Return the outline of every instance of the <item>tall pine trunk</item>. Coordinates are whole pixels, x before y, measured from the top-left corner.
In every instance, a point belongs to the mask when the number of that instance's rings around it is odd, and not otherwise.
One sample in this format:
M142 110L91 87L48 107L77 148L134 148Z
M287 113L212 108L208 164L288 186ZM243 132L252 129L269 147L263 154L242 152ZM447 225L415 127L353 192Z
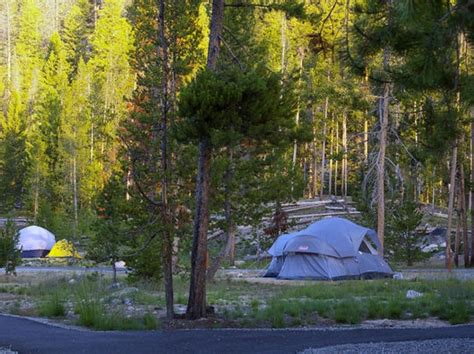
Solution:
M304 51L301 47L298 51L299 59L299 70L298 87L296 88L300 89L301 87L301 77L303 73L303 69ZM293 151L292 162L292 168L294 171L296 164L298 146L296 138L294 141ZM295 119L295 125L297 126L299 125L300 115L300 96L298 96L297 105L297 109Z
M10 88L12 76L12 25L10 9L10 0L6 0L6 10L5 8L6 14L6 51L7 73L7 77L8 91L9 93L11 88Z
M449 271L451 271L452 263L451 240L452 221L455 195L456 185L456 177L457 155L457 140L452 149L451 163L450 170L451 168L450 177L450 184L448 202L448 219L446 239L446 265Z
M161 88L161 161L161 190L162 218L164 223L163 242L162 259L164 274L164 278L167 318L171 320L174 316L173 271L173 247L172 228L170 210L168 200L168 168L169 164L168 151L168 125L169 103L169 94L168 90L169 80L169 65L168 44L165 32L165 0L160 0L159 4L158 23L158 27L160 46L160 53L162 67Z
M368 121L366 118L364 121L364 161L366 165L368 162Z
M235 240L233 220L231 183L233 175L233 158L232 149L229 145L227 149L228 159L228 164L224 176L224 192L225 198L224 203L224 207L226 230L225 229L226 240L222 249L218 256L214 259L207 272L207 280L212 282L224 258L228 256L230 265L234 265L235 251Z
M448 220L446 240L446 265L449 271L451 271L452 267L451 233L454 204L455 195L456 189L456 174L458 162L457 158L458 152L458 145L459 141L457 137L456 137L452 151L452 156L450 182L450 186L448 204ZM456 73L454 79L454 87L456 94L456 110L458 114L460 110L460 89L459 84L461 69L460 63L461 59L461 55L459 41L459 37L457 34L456 39Z
M191 319L197 319L206 316L206 293L207 259L207 236L209 216L209 190L210 178L211 148L208 139L200 139L199 146L199 155L198 170L196 186L196 210L193 231L193 240L191 258L191 270L190 289L187 310L187 317Z
M454 247L454 263L456 267L459 267L459 256L461 233L461 227L462 213L461 208L462 191L460 185L457 189L458 194L457 197L457 205L458 207L456 211L457 216L456 225L456 229Z
M324 110L323 132L323 134L321 152L321 175L320 182L321 180L320 193L320 198L322 201L322 199L324 195L325 175L326 153L326 141L327 123L328 113L329 101L329 97L325 97Z
M334 179L334 195L336 195L337 197L338 189L338 165L339 157L335 160ZM339 123L340 122L336 121L336 125L335 150L336 156L339 156Z
M207 235L209 219L209 197L210 169L212 148L208 137L201 137L199 140L199 154L198 171L196 185L196 206L193 234L193 239L191 259L191 273L189 297L186 314L189 319L197 319L206 316L206 283L207 261ZM224 0L212 0L212 7L207 64L207 70L216 71L218 57L220 52L222 32L223 28L224 4Z
M78 218L78 198L77 177L77 165L76 150L74 150L74 154L72 164L72 168L73 200L73 211L74 215L73 234L73 240L77 240Z
M460 196L461 200L460 207L461 221L462 225L463 241L464 266L467 267L469 260L469 250L468 237L467 216L466 201L465 178L464 165L460 163Z
M470 146L471 154L470 165L471 169L470 174L470 199L471 209L470 211L471 215L471 233L470 262L470 266L474 268L474 105L471 108L471 129Z
M332 188L333 168L333 163L334 135L334 122L332 122L330 137L330 146L329 151L330 155L329 164L329 178L328 191L328 195L331 196L332 194Z
M343 181L342 191L342 195L345 199L347 197L348 179L348 169L347 148L347 111L344 111L343 117L342 134L343 156L342 165L343 165L342 169Z
M384 83L382 101L379 108L380 131L379 136L379 144L380 144L377 162L377 232L381 247L380 250L380 254L384 255L384 240L385 218L385 161L387 141L389 111L390 89L390 83Z
M312 185L311 190L311 198L316 198L316 197L318 193L317 189L318 187L318 177L317 154L317 150L316 152L317 145L316 134L315 115L314 115L312 107L308 110L309 115L310 115L313 128L313 139L311 143L311 159L312 157L311 166L312 164L311 169L312 180L311 185Z

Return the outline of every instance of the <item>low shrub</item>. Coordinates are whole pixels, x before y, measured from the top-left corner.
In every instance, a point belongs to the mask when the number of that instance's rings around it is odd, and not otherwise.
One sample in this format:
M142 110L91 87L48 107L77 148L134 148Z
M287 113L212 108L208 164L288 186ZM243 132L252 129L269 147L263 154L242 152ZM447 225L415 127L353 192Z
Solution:
M386 313L386 314L389 318L394 319L399 319L403 317L404 311L406 307L404 303L401 299L397 298L390 298L387 304Z
M371 298L367 303L367 318L370 319L374 319L383 318L385 315L385 304L379 299L375 299Z
M65 316L66 311L65 304L65 300L64 296L60 291L56 290L52 294L48 296L43 300L38 303L37 309L40 316L49 317L61 317Z
M158 322L156 316L150 313L146 313L143 317L143 324L145 329L150 330L154 330L158 328Z
M341 323L353 324L360 323L363 317L362 310L361 306L358 301L345 300L340 302L335 305L334 312L334 318L336 322Z

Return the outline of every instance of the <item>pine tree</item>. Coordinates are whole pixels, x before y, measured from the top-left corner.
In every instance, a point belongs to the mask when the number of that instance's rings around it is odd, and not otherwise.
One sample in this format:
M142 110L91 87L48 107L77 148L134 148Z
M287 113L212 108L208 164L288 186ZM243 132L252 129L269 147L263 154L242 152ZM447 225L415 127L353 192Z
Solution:
M96 188L100 190L112 170L116 158L117 148L116 140L118 127L125 117L126 113L126 100L131 94L133 87L133 77L129 61L130 55L133 48L133 36L131 26L123 16L125 9L125 0L106 0L99 12L94 32L91 39L92 51L91 58L88 64L92 73L92 89L91 93L92 117L92 123L90 137L90 142L93 162L97 160L104 172L103 176L97 182Z
M16 275L15 269L21 262L21 251L18 247L19 239L19 234L16 226L12 220L8 220L4 227L0 231L0 263L1 267L5 269L6 276L11 274Z
M30 178L32 193L34 216L36 220L41 204L49 208L50 204L56 206L49 212L57 212L64 207L64 165L60 143L63 120L63 113L64 97L67 91L70 68L67 62L63 43L58 33L54 33L51 38L46 59L41 72L39 94L35 117L31 128L29 141L30 147L30 163L31 167ZM41 220L48 226L49 221Z
M28 168L26 156L26 141L25 126L21 120L21 110L20 95L17 91L13 91L10 97L7 114L3 118L1 122L1 132L0 136L1 140L0 149L0 190L1 200L0 204L2 212L10 212L15 207L20 209L23 205L23 197L25 193L24 186L25 178Z
M77 0L74 4L65 18L64 23L64 27L61 33L64 42L68 62L72 69L70 74L75 74L77 70L80 59L88 59L89 53L89 38L91 34L91 23L92 7L89 0Z
M6 114L4 114L4 129L2 133L5 144L2 161L4 168L1 178L2 183L5 187L3 197L5 201L4 207L9 211L14 204L18 209L24 205L28 171L29 156L31 144L31 129L34 118L36 100L38 93L38 84L42 60L40 27L41 19L41 13L34 0L24 0L20 7L18 36L14 48L14 57L12 61L12 87L9 93Z
M90 100L91 84L91 75L88 67L81 58L78 64L77 73L71 84L64 95L63 113L61 131L60 148L64 162L64 175L70 177L65 180L64 187L65 203L73 221L73 237L78 236L78 230L81 207L85 212L92 209L92 202L97 192L95 188L95 184L100 175L100 171L98 165L92 161L90 146L91 114Z

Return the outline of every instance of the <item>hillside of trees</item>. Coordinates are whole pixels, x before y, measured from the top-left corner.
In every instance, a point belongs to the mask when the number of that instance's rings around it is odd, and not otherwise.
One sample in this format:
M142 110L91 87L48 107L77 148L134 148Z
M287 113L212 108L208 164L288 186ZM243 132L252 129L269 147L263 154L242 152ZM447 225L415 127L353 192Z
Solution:
M452 263L452 252L463 255L465 266L474 265L474 238L470 236L468 219L474 217L474 57L474 4L472 0L431 1L315 0L226 0L178 0L0 0L0 216L9 217L22 216L62 237L84 245L91 257L99 261L125 259L137 275L166 280L168 311L172 317L172 276L178 255L182 255L191 271L189 318L204 315L206 271L208 266L207 239L209 230L224 229L227 240L219 257L234 260L236 225L260 225L263 216L281 213L282 204L305 198L323 198L334 195L355 199L367 225L375 228L387 251L398 242L393 230L400 230L400 215L423 205L448 209L448 231L447 264ZM452 230L457 229L456 237L450 240Z

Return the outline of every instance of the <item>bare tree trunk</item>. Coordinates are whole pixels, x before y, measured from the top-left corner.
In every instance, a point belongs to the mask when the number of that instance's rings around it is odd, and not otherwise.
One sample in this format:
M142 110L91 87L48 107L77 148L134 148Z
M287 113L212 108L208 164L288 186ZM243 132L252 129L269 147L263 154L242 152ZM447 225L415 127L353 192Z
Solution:
M338 189L338 157L335 161L334 178L334 193L337 197ZM339 156L339 124L337 120L336 122L335 146L335 150L336 156L340 157Z
M461 201L460 206L460 211L462 227L463 237L463 246L464 262L464 266L467 267L469 260L469 252L468 235L467 218L466 199L465 182L465 178L464 165L460 163L460 197Z
M473 267L474 265L474 105L471 108L471 127L470 148L471 154L470 165L471 169L470 174L470 200L471 208L470 212L471 216L471 236L470 259L470 266Z
M333 169L333 165L334 139L334 122L332 122L330 137L330 151L329 170L329 179L328 194L331 195L332 195L332 185Z
M34 190L34 215L33 213L34 218L34 222L37 223L37 219L39 210L39 182L38 169L36 172Z
M132 183L132 173L131 168L128 168L127 174L126 177L126 193L125 197L128 202L131 198L130 191L133 181ZM130 166L130 161L128 161L128 165Z
M223 248L219 254L214 260L207 273L207 280L212 281L224 258L229 256L231 265L234 265L235 249L235 244L234 229L231 196L232 198L231 184L233 173L233 156L231 147L228 147L228 156L229 164L226 170L224 177L225 184L224 189L225 197L224 206L226 226L226 241Z
M199 146L199 157L197 181L196 192L196 212L193 231L193 239L191 259L191 270L190 289L187 310L187 316L191 319L197 319L206 316L206 283L207 261L207 234L209 215L208 205L209 199L210 167L211 159L211 149L210 144L207 139L201 139Z
M454 203L456 188L456 174L458 162L457 160L458 148L458 138L456 138L454 144L452 151L452 161L451 166L450 185L448 205L448 220L446 240L446 264L449 272L451 272L452 268L451 234L452 222ZM459 79L461 67L460 66L460 57L461 55L459 45L459 39L457 36L456 41L456 69L455 82L454 84L456 92L456 108L459 113L460 102Z
M380 243L381 244L380 253L383 257L384 251L385 212L385 161L389 121L389 112L391 89L391 84L387 82L384 82L383 87L383 95L379 104L379 122L380 126L379 139L379 150L377 160L377 232ZM390 55L390 49L386 46L383 51L383 68L386 73L389 69ZM386 0L389 7L391 6L391 0ZM387 20L390 21L390 7L388 11L389 15Z
M344 198L346 198L348 193L347 189L348 183L348 169L347 148L347 111L345 111L343 115L342 135L343 153L343 159L342 163L343 187L342 186L343 191L342 194Z
M298 85L298 89L300 88L301 84L301 77L303 69L304 50L300 47L298 51L299 57L299 72ZM297 146L297 141L295 138L293 150L292 165L292 169L294 170L295 169L297 154L298 144ZM297 110L295 120L296 127L297 126L299 125L300 115L300 98L298 95L297 106Z
M173 263L172 259L173 247L172 227L170 215L170 210L168 202L168 167L169 163L168 152L168 124L169 102L169 94L168 90L169 80L169 67L168 44L165 32L165 0L159 0L158 27L160 46L162 68L161 89L161 171L162 175L161 180L161 192L162 212L164 224L162 258L164 273L164 279L167 315L168 320L174 317L173 268Z
M453 146L452 153L452 157L450 169L451 169L450 176L450 184L448 202L448 219L446 239L446 265L449 271L451 271L452 264L451 239L452 220L453 214L454 203L455 195L456 179L457 157L457 140Z
M94 160L94 123L91 123L90 136L90 162L93 162Z
M368 121L366 118L364 121L364 161L367 165L368 161Z
M235 240L233 220L232 205L231 197L232 197L231 185L230 185L233 173L233 158L230 146L228 149L228 154L229 164L226 170L224 178L225 182L225 199L224 204L226 227L226 240L223 248L219 254L214 260L212 264L208 269L207 278L208 281L212 281L221 264L222 260L229 255L230 265L234 265L235 249Z
M12 75L12 43L11 22L10 4L10 0L6 0L6 19L7 23L6 24L7 26L6 31L7 41L6 45L7 57L7 74L8 92L10 92L10 88Z
M377 168L377 195L378 199L377 204L377 232L381 247L380 254L383 255L384 241L385 213L385 161L389 113L389 103L390 87L388 83L384 83L383 96L379 113L380 121L380 127L379 142L380 146L378 155Z
M282 11L282 15L281 36L281 73L285 73L286 69L286 60L287 40L286 32L287 30L287 22L286 13Z
M326 153L326 141L327 125L328 111L329 101L329 97L325 97L324 110L323 134L321 153L321 176L320 199L322 199L324 195L325 175Z
M225 191L226 195L225 202L225 210L226 228L228 249L225 254L229 256L229 262L232 267L235 262L235 238L233 218L232 200L231 198L232 196L231 183L233 176L233 157L232 150L233 149L229 148L228 156L229 160L229 165L225 177L226 182Z
M77 168L76 151L74 151L74 155L72 163L73 164L72 169L73 194L73 205L74 219L73 236L73 240L77 240L78 218L78 200L77 179Z
M456 212L457 216L456 225L456 229L454 247L454 263L456 267L459 267L459 254L460 244L461 224L461 220L462 216L461 209L461 198L462 200L461 192L461 187L457 188L458 196L457 195L458 200L457 201L458 209Z
M313 108L311 107L308 111L311 117L311 120L313 128L313 139L311 145L312 155L311 153L312 159L312 163L311 161L312 169L311 167L312 173L312 180L311 197L315 199L318 194L318 189L317 191L318 185L318 173L317 158L317 154L316 147L317 149L316 133L316 129L315 116L313 113Z
M186 314L189 319L197 319L206 316L206 290L207 244L207 236L209 217L209 195L210 169L212 148L207 137L201 137L199 141L199 155L198 170L196 186L196 208L193 235L193 241L191 259L191 272L190 287L188 303ZM207 64L207 69L214 71L216 68L221 45L224 13L224 0L212 0L212 9Z

